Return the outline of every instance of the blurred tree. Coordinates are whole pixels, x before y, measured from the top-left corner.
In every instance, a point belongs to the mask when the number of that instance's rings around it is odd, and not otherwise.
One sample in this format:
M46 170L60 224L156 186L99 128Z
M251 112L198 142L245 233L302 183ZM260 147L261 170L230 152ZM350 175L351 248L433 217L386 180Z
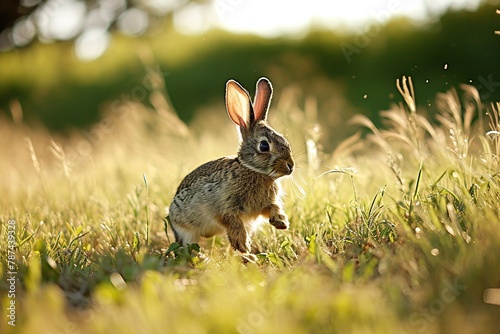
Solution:
M26 12L27 8L20 6L19 0L5 0L0 3L0 32L6 28L12 26L16 19L22 16L27 14Z
M37 39L45 42L49 41L76 40L77 55L79 50L87 50L82 54L82 58L94 59L105 51L110 38L109 31L116 28L123 33L131 35L140 35L162 20L171 18L178 11L194 3L201 5L207 3L211 0L58 0L1 0L0 5L0 51L6 51L16 47L23 47L27 46Z

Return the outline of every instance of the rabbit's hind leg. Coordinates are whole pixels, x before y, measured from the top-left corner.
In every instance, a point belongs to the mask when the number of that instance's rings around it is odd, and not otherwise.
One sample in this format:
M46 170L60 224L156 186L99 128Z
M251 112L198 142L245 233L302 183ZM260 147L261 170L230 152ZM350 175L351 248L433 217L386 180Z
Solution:
M243 221L237 216L229 215L221 217L220 221L222 225L226 228L228 237L232 247L236 250L246 254L250 252L251 241L250 237L245 228Z

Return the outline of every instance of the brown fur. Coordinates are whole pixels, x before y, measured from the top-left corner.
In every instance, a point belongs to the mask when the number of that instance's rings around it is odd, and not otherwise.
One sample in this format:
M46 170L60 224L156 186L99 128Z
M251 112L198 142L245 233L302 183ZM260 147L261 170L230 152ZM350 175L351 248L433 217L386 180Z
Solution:
M281 198L282 193L278 178L292 173L294 165L290 147L286 139L267 124L267 113L272 94L272 86L267 79L263 78L257 83L256 104L252 104L248 94L237 82L230 80L227 85L226 102L229 116L239 127L242 140L237 157L224 157L205 163L186 176L179 186L170 207L169 218L176 237L176 241L185 244L198 242L200 236L209 237L215 234L226 232L233 248L244 253L249 253L251 244L250 236L258 226L259 217L264 217L274 226L279 229L287 229L289 224L287 217L283 210ZM262 140L268 143L267 148L262 144Z

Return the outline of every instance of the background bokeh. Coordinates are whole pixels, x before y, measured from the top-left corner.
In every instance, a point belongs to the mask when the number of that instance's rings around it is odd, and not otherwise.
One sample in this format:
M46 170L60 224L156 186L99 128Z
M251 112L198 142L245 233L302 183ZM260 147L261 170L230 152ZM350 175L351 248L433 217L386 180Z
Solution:
M251 90L258 77L268 76L274 84L277 98L289 93L299 103L305 104L312 97L322 123L324 145L332 145L352 133L347 121L356 113L366 114L378 124L377 114L402 100L395 86L396 78L411 76L415 87L417 104L430 113L434 112L436 94L468 84L478 88L482 102L500 101L500 54L500 37L494 33L500 29L500 15L495 14L500 1L379 1L337 5L319 1L304 4L278 1L266 7L263 3L238 0L199 1L147 0L129 2L124 0L11 0L2 2L2 30L0 37L0 113L6 119L42 125L62 134L74 129L87 129L126 101L134 101L153 107L150 96L155 87L149 80L151 72L162 73L170 101L180 118L189 124L214 112L223 113L223 93L225 81L235 78Z

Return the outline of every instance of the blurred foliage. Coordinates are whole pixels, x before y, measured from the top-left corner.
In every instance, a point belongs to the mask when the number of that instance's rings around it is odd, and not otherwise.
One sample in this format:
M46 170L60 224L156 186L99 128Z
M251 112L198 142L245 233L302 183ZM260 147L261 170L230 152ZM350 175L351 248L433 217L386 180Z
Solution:
M328 141L334 140L336 130L341 131L349 117L360 112L376 119L379 110L385 110L401 100L394 87L395 79L404 75L411 75L417 92L417 105L425 107L429 113L435 112L435 93L444 91L463 83L474 85L478 90L484 102L500 100L500 75L493 70L500 65L500 39L493 33L499 26L494 6L484 5L476 12L448 12L437 22L418 27L404 19L396 19L383 27L375 22L361 35L342 35L327 31L312 31L302 39L285 38L267 39L249 35L234 35L216 30L200 36L186 36L176 33L169 22L157 27L141 38L137 38L116 34L104 56L93 62L78 61L69 42L50 44L33 43L32 47L0 54L0 109L8 116L16 105L26 121L42 123L51 129L59 131L74 127L87 127L125 100L135 100L147 105L153 89L147 81L148 68L160 67L173 105L184 121L191 122L196 111L213 105L223 107L223 88L228 78L235 78L247 87L251 87L259 76L268 76L274 84L276 95L288 93L300 95L299 103L306 103L307 97L315 97L322 123L333 132Z
M166 19L170 19L173 13L192 3L207 3L207 0L192 0L170 1L140 0L131 1L123 0L78 0L73 2L54 0L3 0L0 4L0 35L8 37L4 39L0 38L0 50L4 47L25 46L37 39L44 41L59 39L46 30L44 26L49 20L63 17L73 13L68 12L68 8L76 3L82 10L82 17L75 16L74 20L81 20L78 31L62 40L70 40L78 37L85 29L104 28L108 30L115 30L120 20L127 12L133 15L129 18L139 19L144 18L147 25L132 34L138 35L144 33L150 26L154 26ZM14 36L17 32L21 35L18 41ZM1 45L3 43L12 45Z

